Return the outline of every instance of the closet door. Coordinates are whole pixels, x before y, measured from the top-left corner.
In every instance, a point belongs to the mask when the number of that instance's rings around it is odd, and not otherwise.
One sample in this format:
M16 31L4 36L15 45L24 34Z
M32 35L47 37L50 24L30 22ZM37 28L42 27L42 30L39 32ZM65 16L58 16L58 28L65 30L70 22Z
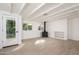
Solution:
M4 16L3 17L3 47L17 44L18 39L17 38L18 34L17 36L18 33L17 28L18 27L17 24L17 18L16 17Z

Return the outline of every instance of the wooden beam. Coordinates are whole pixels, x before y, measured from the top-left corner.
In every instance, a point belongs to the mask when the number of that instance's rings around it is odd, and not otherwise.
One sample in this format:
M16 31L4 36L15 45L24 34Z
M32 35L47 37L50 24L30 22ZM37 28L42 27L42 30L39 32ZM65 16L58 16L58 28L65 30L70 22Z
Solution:
M58 13L60 13L70 9L75 7L79 6L79 5L72 5L71 7L64 9L63 9L58 12L54 12L56 13L51 14L46 17L45 18L56 15ZM74 10L78 10L76 9L71 11L70 12L76 11Z
M23 10L26 4L27 5L26 3L25 3L24 2L18 12L19 15Z
M38 10L43 6L46 4L44 3L42 3L30 13L29 14L27 17L31 16L32 14Z
M49 16L51 17L48 17L48 19L51 19L52 21L52 18L56 18L54 19L59 18L57 19L65 17L72 15L70 14L76 11L79 11L79 8L72 10L69 11L64 13L64 11L62 15L62 13L58 15L56 15L53 17ZM46 18L46 19L47 19L47 18Z
M13 5L14 4L10 3L10 13L12 13L13 9Z
M34 17L33 18L33 19L40 16L45 13L47 13L52 10L59 7L65 3L61 3L63 4L58 4L58 5L54 7L49 9L50 10L46 10L46 11L41 13L38 15Z
M58 12L56 12L45 17L42 17L45 19L49 17L54 16L59 13L64 12L65 14L68 13L78 10L79 9L75 9L71 11L69 11L65 13L64 11L68 10L75 7L79 6L78 3L77 5L73 5L70 7L63 9Z

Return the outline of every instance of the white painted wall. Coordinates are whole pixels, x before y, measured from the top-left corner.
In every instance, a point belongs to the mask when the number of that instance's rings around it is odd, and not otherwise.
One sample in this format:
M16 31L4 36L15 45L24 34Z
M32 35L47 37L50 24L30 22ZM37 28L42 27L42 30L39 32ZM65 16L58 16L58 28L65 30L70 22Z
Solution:
M69 27L68 31L69 37L68 38L70 39L79 41L79 17L72 19L70 19L68 20L69 24L68 22L69 26L67 27Z
M55 38L55 34L53 34L57 31L64 32L64 40L67 40L67 19L61 19L63 20L58 20L50 22L48 24L49 28L48 26L49 37ZM62 38L57 38L60 39Z
M72 32L73 28L72 30L73 26L73 20L68 19L68 39L72 39L72 35L73 31Z
M28 23L32 24L32 30L25 30L27 31L23 30L22 31L22 39L27 39L32 38L36 38L42 36L40 34L40 30L38 30L38 26L41 24L39 22L29 21L25 21L24 19L23 23Z

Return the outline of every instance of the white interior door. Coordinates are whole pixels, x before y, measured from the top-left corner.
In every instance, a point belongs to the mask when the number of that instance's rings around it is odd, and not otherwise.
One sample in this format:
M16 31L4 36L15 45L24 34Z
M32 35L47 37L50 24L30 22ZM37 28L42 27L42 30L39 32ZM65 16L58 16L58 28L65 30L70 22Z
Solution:
M17 44L18 39L17 38L17 32L18 34L17 27L18 27L17 24L17 18L16 17L4 16L3 17L3 47Z

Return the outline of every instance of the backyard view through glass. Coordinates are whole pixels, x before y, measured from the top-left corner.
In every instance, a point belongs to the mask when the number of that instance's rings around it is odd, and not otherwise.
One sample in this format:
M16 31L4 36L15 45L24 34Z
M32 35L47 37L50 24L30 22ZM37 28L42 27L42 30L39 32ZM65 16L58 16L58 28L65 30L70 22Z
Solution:
M13 20L7 20L6 23L6 37L9 38L15 38L15 34L16 36L15 32L16 28L15 30L15 21Z

